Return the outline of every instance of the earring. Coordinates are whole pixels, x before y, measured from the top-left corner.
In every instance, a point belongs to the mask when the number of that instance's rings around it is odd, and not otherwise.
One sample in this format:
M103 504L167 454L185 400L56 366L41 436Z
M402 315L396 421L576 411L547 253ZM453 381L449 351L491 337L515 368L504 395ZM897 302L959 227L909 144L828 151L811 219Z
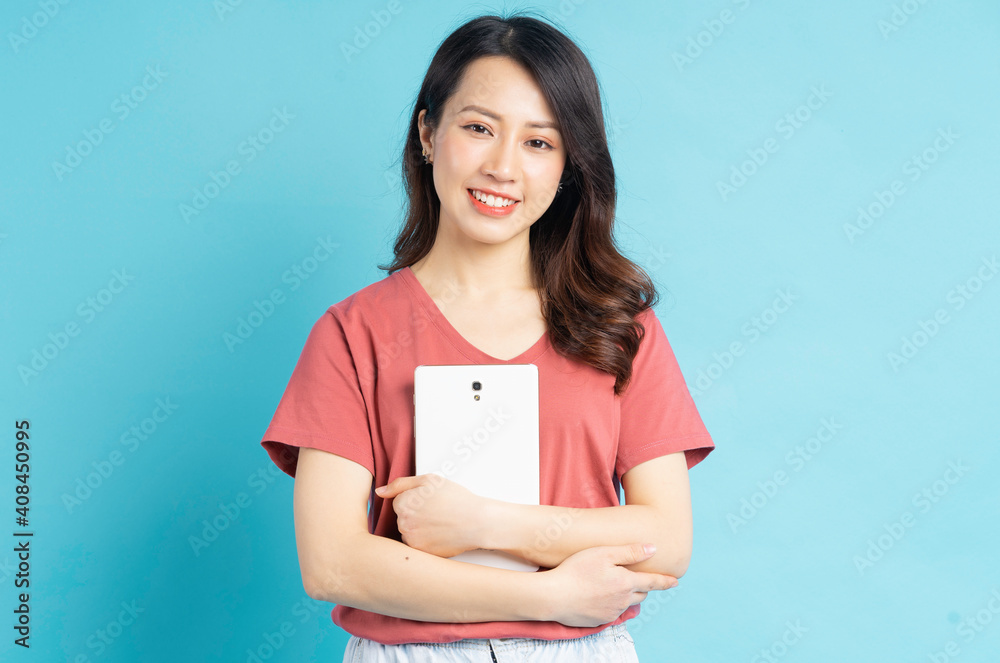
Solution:
M423 155L425 165L429 163L433 163L430 161L428 157L428 152L427 154L426 149L422 149L422 157Z
M562 191L562 187L563 183L562 184L561 180L557 188L557 193Z

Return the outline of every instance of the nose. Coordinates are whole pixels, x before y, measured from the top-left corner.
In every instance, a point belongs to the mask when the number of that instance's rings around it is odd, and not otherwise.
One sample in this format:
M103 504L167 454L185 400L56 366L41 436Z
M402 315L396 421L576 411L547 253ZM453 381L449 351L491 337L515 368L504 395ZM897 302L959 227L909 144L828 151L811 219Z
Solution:
M519 155L516 144L511 140L496 140L488 151L482 167L482 173L493 176L499 180L512 180L517 172Z

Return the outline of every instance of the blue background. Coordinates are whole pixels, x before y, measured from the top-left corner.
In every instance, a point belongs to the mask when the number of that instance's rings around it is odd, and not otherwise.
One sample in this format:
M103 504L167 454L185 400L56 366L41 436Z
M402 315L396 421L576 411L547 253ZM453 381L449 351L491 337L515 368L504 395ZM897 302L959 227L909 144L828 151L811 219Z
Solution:
M31 651L15 647L9 626L0 647L3 660L246 661L250 649L273 661L340 660L347 636L329 621L331 605L308 598L301 585L293 531L291 479L276 470L259 444L312 324L326 308L381 277L401 217L397 160L411 103L439 40L473 15L533 7L560 23L588 54L601 80L620 190L618 234L622 247L654 277L664 298L656 308L718 450L691 472L696 543L691 568L676 590L651 596L630 626L643 661L811 661L995 661L1000 647L1000 493L997 489L1000 280L987 264L999 254L997 152L1000 147L1000 5L992 1L807 3L746 1L463 3L362 3L243 2L222 12L212 3L6 2L0 10L3 131L0 140L0 283L3 361L0 500L14 530L14 420L31 421ZM16 604L14 536L0 554L5 624ZM224 341L276 289L283 298L241 344ZM244 506L208 546L195 550L190 540L239 499ZM206 188L230 162L240 167L223 188ZM327 259L309 262L320 239L339 245ZM182 214L198 191L214 194L197 214ZM366 29L374 36L350 57L342 49ZM859 208L873 217L858 226Z

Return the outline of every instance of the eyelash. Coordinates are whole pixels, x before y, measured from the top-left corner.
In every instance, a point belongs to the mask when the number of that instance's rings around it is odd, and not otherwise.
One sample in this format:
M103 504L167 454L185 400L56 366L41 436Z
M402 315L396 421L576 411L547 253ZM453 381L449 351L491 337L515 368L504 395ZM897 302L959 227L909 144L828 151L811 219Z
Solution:
M556 148L547 142L541 139L531 139L533 140L528 142L538 142L543 143L546 147L541 147L538 149L553 150ZM473 127L481 127L486 129L485 125L478 123L472 123L467 125L462 128L470 129ZM479 133L481 132L475 131L473 133Z

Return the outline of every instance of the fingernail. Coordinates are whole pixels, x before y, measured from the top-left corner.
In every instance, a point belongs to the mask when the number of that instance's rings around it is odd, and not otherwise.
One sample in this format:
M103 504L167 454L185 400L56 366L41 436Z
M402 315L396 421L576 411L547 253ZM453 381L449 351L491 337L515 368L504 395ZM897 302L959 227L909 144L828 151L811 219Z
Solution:
M385 486L380 486L375 489L375 493L380 495L384 493L385 491Z
M656 549L655 545L651 544L645 544L643 547L646 554L650 554L651 555L655 553Z
M676 588L679 584L679 581L675 580L674 580L670 586L670 589Z

